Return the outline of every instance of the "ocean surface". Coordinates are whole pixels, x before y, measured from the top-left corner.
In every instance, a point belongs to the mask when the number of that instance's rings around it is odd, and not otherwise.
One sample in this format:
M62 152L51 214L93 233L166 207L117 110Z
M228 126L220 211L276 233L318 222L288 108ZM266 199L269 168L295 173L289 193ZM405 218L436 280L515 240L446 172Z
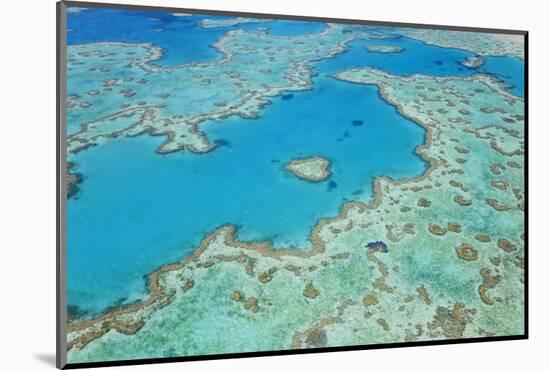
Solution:
M330 74L347 68L367 66L402 75L421 73L439 76L466 76L480 72L492 74L510 84L512 93L521 95L523 90L523 62L517 58L491 57L479 69L468 69L459 63L472 53L463 50L442 48L407 38L382 40L357 40L350 43L347 51L335 57L314 63L315 71L312 91L290 92L273 99L256 120L234 118L201 124L199 128L221 146L210 153L198 155L185 151L162 155L153 151L165 138L147 136L115 139L73 156L84 179L78 197L69 199L67 213L68 303L95 314L115 304L128 303L146 295L144 276L164 264L180 260L194 250L204 236L223 224L238 224L240 238L247 240L273 240L278 247L308 248L308 234L318 218L336 215L345 200L369 201L372 197L372 182L378 176L384 175L396 179L421 175L428 165L413 152L424 140L424 129L401 115L381 99L376 87L352 84L336 80ZM272 35L287 36L320 32L326 25L319 23L276 21L202 30L197 24L204 16L177 17L170 14L99 9L68 14L68 40L70 45L102 41L151 42L163 48L166 53L157 64L165 66L191 62L212 60L220 56L210 45L230 29L245 28L251 30L266 28ZM319 154L331 161L332 176L326 181L311 183L297 178L284 170L284 165L293 158ZM389 54L367 52L364 45L400 45L404 52Z

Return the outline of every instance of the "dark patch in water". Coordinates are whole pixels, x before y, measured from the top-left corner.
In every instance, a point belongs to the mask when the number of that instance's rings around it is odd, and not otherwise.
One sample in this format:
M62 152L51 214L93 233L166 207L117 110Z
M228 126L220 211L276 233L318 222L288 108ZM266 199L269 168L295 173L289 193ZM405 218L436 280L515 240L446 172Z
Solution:
M121 308L125 308L144 302L139 298L132 301L128 302L128 297L122 297L118 299L113 303L113 304L105 308L102 312L102 314L105 314Z
M359 195L363 193L363 190L357 190L353 192L352 195Z
M321 330L315 330L310 333L307 337L305 341L307 348L322 348L327 346L327 335L325 330L323 329L319 329Z
M353 126L362 126L364 122L361 120L353 120L352 122Z
M174 357L178 356L179 353L177 352L175 348L170 348L163 350L162 355L163 353L163 357Z
M218 146L230 146L230 142L228 140L224 139L217 139L212 142Z
M342 135L342 136L336 139L339 143L340 142L351 137L350 133L348 132L350 131L345 131Z
M127 305L125 302L127 299L127 297L120 297L122 298L118 298L114 303L107 307L101 312L103 313L108 313L114 310Z
M365 244L365 248L374 250L386 253L388 252L388 246L382 241L376 241L372 242L369 242L366 246Z
M343 34L354 32L350 29L344 29L343 28L342 33L345 33Z
M79 193L81 186L83 182L83 176L79 173L74 170L76 166L74 162L67 162L67 198L73 198L78 199L77 194Z
M292 94L284 94L281 96L282 100L289 100L293 98L295 96Z
M78 305L70 304L68 305L67 306L67 317L68 321L73 321L83 317L88 314L88 311L79 307Z
M327 186L327 190L328 192L332 191L332 190L337 188L337 183L331 180L331 181L328 182Z
M438 65L442 65L443 63L443 62L439 60L435 60L437 61L434 61L434 64Z
M280 160L276 159L272 159L271 162L274 163L280 163Z

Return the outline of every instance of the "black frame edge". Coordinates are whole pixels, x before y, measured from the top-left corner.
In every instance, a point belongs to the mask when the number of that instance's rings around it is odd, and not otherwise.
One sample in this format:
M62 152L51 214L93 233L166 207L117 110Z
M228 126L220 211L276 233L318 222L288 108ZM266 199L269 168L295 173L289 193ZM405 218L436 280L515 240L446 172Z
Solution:
M529 128L528 117L528 84L528 30L501 29L410 23L350 19L246 12L154 6L61 0L56 3L57 29L57 61L56 70L57 80L56 117L57 129L56 148L56 174L57 178L56 191L56 244L57 258L56 263L56 305L56 367L60 369L74 369L168 363L216 360L238 358L268 357L273 356L341 352L378 349L400 348L507 341L529 339L529 323L528 282L529 274L528 239L528 132ZM417 28L472 32L524 35L524 123L525 127L524 184L525 209L524 216L524 257L525 261L524 284L524 334L518 335L409 342L404 342L305 349L296 349L188 356L144 359L121 360L79 363L66 363L66 288L65 261L66 249L65 230L66 182L66 135L65 96L66 71L64 62L66 55L66 8L72 6L76 7L120 9L167 12L183 12L202 14L295 20L412 28Z
M523 255L525 263L525 268L523 276L524 293L523 300L524 309L523 316L524 320L523 327L525 338L529 339L529 65L528 61L529 55L529 32L525 32L524 39L524 55L525 61L523 71L523 78L524 82L523 91L524 126L524 131L525 149L523 169L525 203L523 227L524 237L523 243L524 247Z

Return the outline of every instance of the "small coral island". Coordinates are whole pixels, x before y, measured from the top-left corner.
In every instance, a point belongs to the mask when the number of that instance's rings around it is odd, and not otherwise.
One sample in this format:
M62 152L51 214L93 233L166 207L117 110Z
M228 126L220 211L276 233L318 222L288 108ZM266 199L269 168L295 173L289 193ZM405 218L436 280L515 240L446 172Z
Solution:
M403 51L404 51L404 49L398 46L384 45L368 45L370 46L365 46L365 49L370 52L385 53L399 53Z
M306 180L315 182L322 181L326 179L330 176L330 161L324 158L317 156L312 156L305 158L295 159L288 163L285 167L285 169L291 172L299 178Z
M462 62L462 65L468 68L477 68L484 64L484 60L482 57L478 56L471 56L471 57L464 58L466 59Z

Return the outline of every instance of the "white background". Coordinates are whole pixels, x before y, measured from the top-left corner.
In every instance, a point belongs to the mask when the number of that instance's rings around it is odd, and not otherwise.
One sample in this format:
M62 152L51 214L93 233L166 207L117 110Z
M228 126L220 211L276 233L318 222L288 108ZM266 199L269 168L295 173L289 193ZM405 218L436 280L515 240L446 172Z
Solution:
M55 0L10 0L2 2L1 36L2 40L0 94L0 190L0 288L0 367L4 369L53 369L55 349L55 87ZM170 0L126 0L136 4L288 14L500 28L525 29L530 31L530 90L529 94L530 118L529 216L530 220L530 340L521 341L319 354L171 364L138 367L145 369L264 369L299 368L395 369L400 367L430 369L475 369L483 367L493 369L548 368L549 330L549 282L550 258L547 234L549 179L548 153L550 95L548 74L550 38L548 12L544 10L544 1L464 0L385 0L381 1L349 0L324 1L320 0Z

